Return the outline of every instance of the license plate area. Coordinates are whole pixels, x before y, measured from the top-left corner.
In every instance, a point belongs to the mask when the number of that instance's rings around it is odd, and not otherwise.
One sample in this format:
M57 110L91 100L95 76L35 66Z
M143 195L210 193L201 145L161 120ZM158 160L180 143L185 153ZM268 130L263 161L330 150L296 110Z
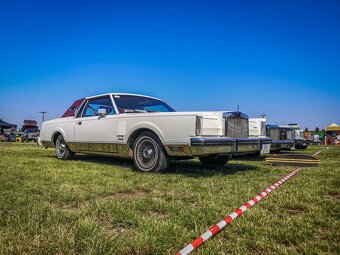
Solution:
M269 154L270 152L271 144L262 144L262 146L260 152L261 155L265 154Z

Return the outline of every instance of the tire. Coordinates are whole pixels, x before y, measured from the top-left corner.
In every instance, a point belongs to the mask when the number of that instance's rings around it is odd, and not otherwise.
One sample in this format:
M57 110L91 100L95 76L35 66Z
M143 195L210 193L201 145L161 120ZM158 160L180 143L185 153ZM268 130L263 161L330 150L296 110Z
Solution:
M169 166L169 158L164 150L160 140L155 134L149 131L141 133L134 142L133 149L133 159L136 170L143 172L157 172L161 171L165 169Z
M64 137L61 135L59 135L56 140L55 145L56 151L56 155L58 159L67 160L74 158L74 152L71 151L67 145L65 139L64 141Z
M199 157L200 162L207 168L214 169L219 169L221 168L229 161L230 157L229 155L208 155L210 156Z

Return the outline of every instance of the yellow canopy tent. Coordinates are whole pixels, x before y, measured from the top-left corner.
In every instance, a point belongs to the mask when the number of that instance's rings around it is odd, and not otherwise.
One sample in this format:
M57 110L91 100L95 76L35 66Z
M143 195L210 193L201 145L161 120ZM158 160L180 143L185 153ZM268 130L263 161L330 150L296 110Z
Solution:
M326 127L325 129L326 133L328 131L340 131L340 126L335 123L332 123L332 124Z

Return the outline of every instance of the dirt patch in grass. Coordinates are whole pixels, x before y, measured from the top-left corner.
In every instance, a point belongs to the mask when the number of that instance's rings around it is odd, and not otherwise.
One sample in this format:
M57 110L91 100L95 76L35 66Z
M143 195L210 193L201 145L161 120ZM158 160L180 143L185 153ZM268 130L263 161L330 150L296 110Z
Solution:
M157 211L150 211L146 214L150 217L160 219L167 219L171 216L168 214L163 212Z
M119 236L123 234L129 236L130 236L133 234L133 230L122 226L117 226L112 224L107 218L103 217L102 216L99 220L99 221L102 231L112 239L114 239Z
M58 204L51 204L49 205L55 208L59 211L64 212L70 212L78 210L86 207L89 204L86 202L82 203L76 202L70 202L72 203Z
M288 212L294 214L303 214L305 211L305 209L300 207L291 206L287 205L289 206L284 206L283 209Z
M77 204L73 203L71 203L69 204L54 205L52 206L56 208L60 211L65 212L69 212L74 210L77 209Z
M114 238L123 233L128 229L121 227L105 227L103 228L108 235L112 238Z
M328 194L324 196L326 197L324 198L332 199L338 201L340 200L340 193L336 192L328 192Z
M149 193L144 190L138 189L135 190L131 192L124 192L116 193L105 196L101 196L101 199L107 201L115 200L124 201L137 199L141 198L146 197Z

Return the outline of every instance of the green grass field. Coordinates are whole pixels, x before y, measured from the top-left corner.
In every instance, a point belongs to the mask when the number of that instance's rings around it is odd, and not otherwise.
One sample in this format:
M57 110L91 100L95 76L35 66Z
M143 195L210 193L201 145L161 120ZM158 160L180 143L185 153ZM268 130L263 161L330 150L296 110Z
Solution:
M127 160L81 155L72 161L57 160L52 149L44 149L32 143L0 143L0 254L174 254L225 216L276 181L292 171L293 167L276 167L268 165L260 158L239 158L231 160L223 170L216 171L204 169L198 161L174 162L166 173L144 174L132 170L132 162ZM274 191L268 196L198 249L194 254L340 254L340 244L339 204L340 198L340 147L332 147L319 155L322 164L318 167L307 168ZM312 154L325 147L314 146L301 153Z

